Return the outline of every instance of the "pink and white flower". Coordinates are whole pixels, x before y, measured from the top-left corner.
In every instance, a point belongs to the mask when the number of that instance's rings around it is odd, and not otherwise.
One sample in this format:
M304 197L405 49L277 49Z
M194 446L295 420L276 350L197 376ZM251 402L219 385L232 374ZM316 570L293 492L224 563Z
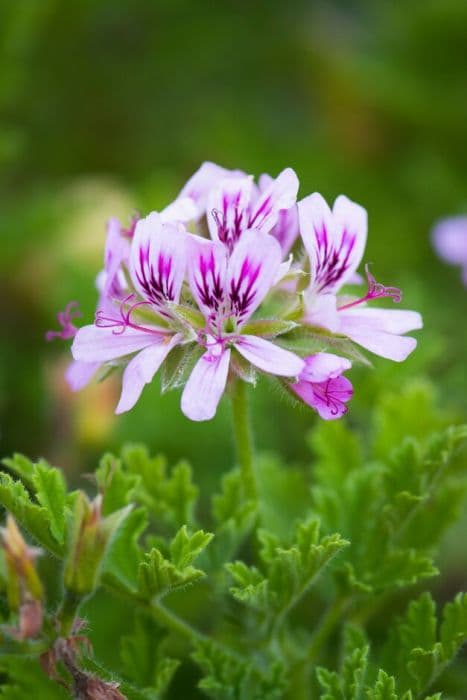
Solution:
M95 324L83 327L77 332L72 347L74 360L83 363L111 363L126 357L133 356L127 364L123 374L122 394L117 409L117 414L129 410L137 401L145 385L151 381L170 351L184 340L183 334L174 330L166 321L171 319L170 304L178 302L186 268L186 233L175 224L164 222L160 214L154 213L138 221L131 245L129 259L129 273L132 284L139 296L132 292L122 299L106 299L105 309L101 306L97 311ZM144 306L151 312L149 322L138 317L138 313Z
M367 214L363 208L342 195L337 198L331 211L321 195L316 192L298 203L300 231L309 260L311 281L305 295L305 322L344 335L377 355L397 361L403 361L416 348L416 340L403 334L422 327L421 315L415 311L369 308L365 304L377 298L390 297L396 302L400 302L402 296L399 289L378 284L367 268L368 289L367 294L360 298L337 296L343 286L354 282L356 271L362 259L367 237Z
M210 162L205 162L189 180L180 192L178 201L182 198L190 198L197 209L197 221L205 215L211 238L223 242L230 252L244 231L255 229L270 233L279 241L284 258L288 253L298 235L298 216L296 204L299 183L295 172L287 167L275 179L265 174L261 175L256 186L252 177L240 170L229 170Z
M342 373L351 368L351 362L344 358L328 353L321 352L305 358L305 367L300 374L299 381L289 385L291 390L305 403L315 410L324 420L334 420L343 416L348 410L346 404L353 396L353 388L351 382Z
M188 258L188 276L191 292L206 320L206 329L198 332L198 342L207 349L195 366L185 386L182 397L182 409L186 416L197 421L208 420L215 415L218 404L226 386L232 352L237 353L261 371L275 375L296 378L305 366L303 360L293 353L278 346L266 339L245 332L246 324L274 284L281 264L281 250L276 240L264 232L252 230L242 236L230 256L225 245L219 241L211 241L191 237Z
M467 287L467 216L458 216L445 219L439 222L434 228L432 234L432 239L435 250L442 259L453 265L459 265L462 270L462 278L463 282Z

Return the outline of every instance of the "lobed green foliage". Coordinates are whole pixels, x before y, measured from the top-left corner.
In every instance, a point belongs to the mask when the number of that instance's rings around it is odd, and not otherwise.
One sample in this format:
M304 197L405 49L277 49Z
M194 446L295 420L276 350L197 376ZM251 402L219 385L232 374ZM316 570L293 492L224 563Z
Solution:
M104 455L94 475L100 500L89 502L82 491L68 491L61 471L41 461L35 464L19 454L4 461L6 471L0 474L0 503L13 515L30 540L46 552L37 567L47 590L42 628L31 636L17 634L18 612L7 608L6 595L8 569L1 559L0 699L18 700L32 694L53 700L70 696L76 677L103 682L107 698L151 699L180 697L178 688L191 688L191 697L209 697L218 700L266 700L318 698L330 700L463 700L467 675L458 655L467 637L467 594L461 593L439 605L439 547L447 530L459 517L467 479L467 465L462 444L467 437L467 426L446 426L446 417L437 411L430 386L415 382L396 396L387 394L380 400L371 425L362 436L343 422L320 423L310 438L312 467L287 467L266 454L256 458L258 497L246 496L238 468L223 476L220 493L212 495L210 512L200 500L190 467L185 461L170 468L161 456L152 457L143 446L127 446L119 457ZM59 676L67 691L39 668L52 649L56 653L60 639L77 640L76 671L59 664ZM76 547L76 504L84 498L93 519L79 521L96 533L96 551ZM71 565L86 572L100 551L93 598L74 588L76 577L62 577ZM113 634L99 630L101 605L126 611ZM73 619L85 615L88 629L66 626L71 604ZM394 419L395 406L404 421ZM92 647L77 637L88 637Z

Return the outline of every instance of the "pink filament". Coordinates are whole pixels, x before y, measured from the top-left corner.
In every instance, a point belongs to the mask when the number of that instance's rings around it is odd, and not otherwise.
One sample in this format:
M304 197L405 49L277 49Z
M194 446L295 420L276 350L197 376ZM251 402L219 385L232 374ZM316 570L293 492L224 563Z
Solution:
M373 275L369 272L369 266L368 264L364 267L368 282L368 289L367 294L363 297L354 301L339 307L338 311L350 308L365 302L380 298L389 297L393 299L394 303L400 303L402 296L402 292L399 288L393 287L387 287L382 284L377 282Z

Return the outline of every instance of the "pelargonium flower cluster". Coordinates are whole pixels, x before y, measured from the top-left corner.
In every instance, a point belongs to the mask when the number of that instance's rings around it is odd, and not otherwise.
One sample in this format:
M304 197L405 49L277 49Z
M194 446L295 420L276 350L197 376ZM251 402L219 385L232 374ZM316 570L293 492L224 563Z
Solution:
M180 404L186 417L196 421L211 419L229 382L236 380L254 383L258 372L276 377L297 399L314 408L324 420L343 416L354 389L343 373L350 369L354 342L377 355L402 362L416 346L416 340L404 334L423 326L418 312L371 307L369 303L386 296L399 303L401 290L378 284L366 266L368 291L359 297L350 290L363 281L356 271L363 257L367 234L366 210L340 195L331 209L317 192L297 202L299 183L295 172L288 167L275 178L263 174L257 183L243 171L229 171L208 161L190 178L174 202L161 212L153 212L144 218L134 218L127 229L114 218L108 224L103 269L96 279L99 295L94 324L75 329L76 308L69 305L59 316L62 333L49 333L49 337L73 338L72 351L74 360L66 374L73 390L83 388L98 371L123 366L122 390L116 413L130 411L162 365L165 371L164 387L184 385ZM344 357L328 351L338 346Z

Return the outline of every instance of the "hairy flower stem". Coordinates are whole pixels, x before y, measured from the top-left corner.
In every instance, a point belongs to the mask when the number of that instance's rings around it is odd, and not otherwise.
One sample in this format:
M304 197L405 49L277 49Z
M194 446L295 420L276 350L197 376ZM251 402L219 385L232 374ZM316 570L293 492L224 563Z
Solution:
M63 637L68 637L72 633L75 620L77 619L79 608L83 601L83 597L72 592L66 589L62 603L58 612L58 618L60 625L60 635Z
M243 481L245 496L253 500L257 501L257 487L254 466L253 441L249 416L248 406L247 387L246 383L239 379L235 379L231 390L232 410L235 440L238 459Z

